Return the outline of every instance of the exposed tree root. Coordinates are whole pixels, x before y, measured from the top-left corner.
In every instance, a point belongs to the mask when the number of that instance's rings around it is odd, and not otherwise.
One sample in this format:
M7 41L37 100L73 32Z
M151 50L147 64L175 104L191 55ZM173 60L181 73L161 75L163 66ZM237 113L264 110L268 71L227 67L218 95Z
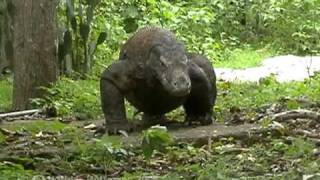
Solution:
M300 135L302 135L309 138L319 139L320 141L320 134L314 133L311 132L306 130L298 129L299 130L295 130L294 133Z
M287 111L275 114L270 117L266 117L262 119L269 119L279 121L284 121L292 119L296 119L300 118L303 119L307 119L314 120L320 122L320 113L308 110L302 109L299 109L295 110Z

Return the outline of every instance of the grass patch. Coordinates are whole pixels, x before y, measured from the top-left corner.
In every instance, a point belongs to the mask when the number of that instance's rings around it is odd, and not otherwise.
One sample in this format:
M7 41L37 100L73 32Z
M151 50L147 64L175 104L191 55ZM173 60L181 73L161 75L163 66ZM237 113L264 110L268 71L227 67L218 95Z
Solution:
M245 143L241 145L248 150L247 151L238 153L237 152L231 153L225 152L222 148L236 147L238 142L231 139L227 141L217 141L212 145L213 150L208 157L205 150L201 148L194 148L196 154L190 153L190 147L178 149L174 149L162 155L160 155L151 160L152 164L156 164L157 160L161 157L166 160L168 164L172 163L174 168L165 173L160 176L164 179L248 179L301 179L301 174L314 174L318 172L318 168L320 161L310 153L314 145L299 138L295 138L292 145L284 139L277 139L273 137L263 137L269 140L263 143L259 142L247 144ZM124 179L127 179L139 177L160 177L156 170L152 171L141 171L129 172L124 174ZM297 154L300 156L293 158L284 156L287 150L292 151L292 154ZM278 170L277 167L283 167L283 170ZM308 146L303 148L303 152L299 147ZM165 163L160 167L166 167ZM299 161L296 160L300 157ZM294 162L294 168L292 165Z
M37 175L34 171L30 170L25 170L23 166L19 164L12 163L6 162L0 162L0 179L32 179L33 176Z
M264 59L268 57L270 57L276 54L276 52L267 47L265 48L259 49L255 49L250 47L246 47L241 49L239 48L233 50L229 50L227 49L224 53L224 59L221 60L214 63L214 66L217 67L229 68L240 69L246 68L259 66Z
M0 113L9 111L11 107L12 97L12 80L8 78L4 78L6 79L0 80Z
M0 145L5 142L5 137L0 131Z
M303 95L303 97L311 100L316 102L320 95L320 76L315 77L315 78L301 82L278 83L273 77L268 77L258 83L254 83L246 82L239 83L235 82L235 83L224 82L218 83L219 94L217 98L217 103L215 107L215 111L217 115L219 120L223 121L229 112L231 108L235 107L245 111L249 114L264 106L270 105L273 103L278 103L285 98L292 100L284 102L283 106L288 109L295 109L303 106L296 101Z
M68 127L70 126L57 121L47 121L37 120L35 121L26 121L11 123L5 124L0 126L0 127L5 128L11 131L21 131L23 130L34 133L37 133L41 131L52 132L59 132L63 130Z
M86 80L80 80L76 81L66 77L62 77L55 85L52 89L47 89L48 93L48 96L42 99L35 99L33 102L39 106L44 106L44 105L53 107L57 110L58 116L62 116L73 115L80 119L90 119L97 118L102 112L100 106L100 98L99 83L98 79L90 78Z

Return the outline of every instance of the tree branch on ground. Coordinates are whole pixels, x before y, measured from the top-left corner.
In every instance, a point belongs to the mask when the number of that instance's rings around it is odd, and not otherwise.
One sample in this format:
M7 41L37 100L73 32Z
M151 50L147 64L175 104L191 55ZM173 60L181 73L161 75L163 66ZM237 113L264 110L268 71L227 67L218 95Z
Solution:
M34 110L29 110L19 111L7 113L0 114L0 121L1 119L10 118L17 117L21 116L30 115L37 113L40 113L41 111L41 109L32 109Z
M288 120L301 118L302 119L308 119L318 121L320 122L320 113L308 110L302 109L298 109L296 110L292 110L279 113L275 114L274 114L271 116L269 116L262 118L262 120L269 119L277 121L286 121Z

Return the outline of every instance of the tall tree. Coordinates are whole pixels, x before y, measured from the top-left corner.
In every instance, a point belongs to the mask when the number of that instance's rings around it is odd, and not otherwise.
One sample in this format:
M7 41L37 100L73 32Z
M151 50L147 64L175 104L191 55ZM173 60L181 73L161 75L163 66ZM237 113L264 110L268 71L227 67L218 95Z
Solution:
M13 100L13 110L21 110L30 108L30 98L41 97L44 95L44 91L39 87L44 86L48 86L57 80L58 72L56 45L57 30L56 23L56 10L57 0L11 0L13 7L12 17L13 25L13 29L14 75Z
M6 2L9 0L1 0L0 3L0 77L2 72L4 68L8 67L13 68L11 67L12 63L12 41L11 37L10 26L9 27L10 21L9 13L10 5Z

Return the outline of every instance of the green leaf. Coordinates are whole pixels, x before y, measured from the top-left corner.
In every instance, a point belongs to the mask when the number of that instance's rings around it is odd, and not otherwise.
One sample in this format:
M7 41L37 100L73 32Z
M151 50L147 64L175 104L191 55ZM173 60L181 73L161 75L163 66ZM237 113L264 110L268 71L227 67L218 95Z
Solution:
M126 8L125 13L124 12L125 17L130 18L136 18L140 15L139 14L137 7L133 6L128 6L130 7Z
M147 0L147 3L154 6L155 4L156 6L157 1L155 0Z
M90 29L89 25L87 24L81 23L80 26L80 32L81 38L85 41L87 41L88 37L89 37Z
M99 45L103 43L106 39L107 37L107 33L105 32L101 32L97 40L97 45Z
M298 101L294 99L289 99L291 100L288 100L286 104L287 104L287 108L291 110L294 109L298 109L300 106Z
M150 159L154 151L155 150L162 151L166 150L164 149L174 141L168 133L166 127L162 126L154 126L143 132L143 138L141 147L146 158L146 159Z
M154 150L149 144L145 138L142 143L142 148L141 146L144 155L146 159L150 159L152 155Z
M134 18L128 18L124 19L125 28L124 26L124 28L127 33L130 33L136 31L137 28L138 30L138 25L136 19Z

